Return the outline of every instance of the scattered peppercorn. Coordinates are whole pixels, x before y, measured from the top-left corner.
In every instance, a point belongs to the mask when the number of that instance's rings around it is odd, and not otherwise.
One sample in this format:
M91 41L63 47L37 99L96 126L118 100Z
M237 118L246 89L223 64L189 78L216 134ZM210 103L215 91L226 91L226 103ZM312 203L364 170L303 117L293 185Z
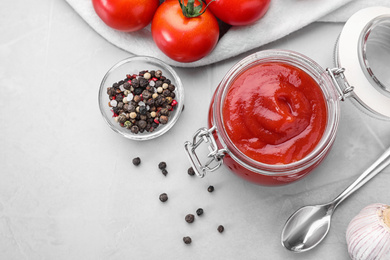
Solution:
M166 202L168 199L168 197L166 193L161 193L163 194L160 194L159 198L161 202Z
M188 168L188 171L187 171L190 176L194 176L195 174L195 172L193 168L192 167Z
M189 236L185 236L187 237L183 237L183 240L185 244L191 244L192 240Z
M207 192L213 192L214 190L214 186L210 185L207 190L209 191Z
M161 170L166 168L167 167L166 162L160 162L158 166L160 168L158 169L162 169Z
M204 212L202 208L200 208L196 210L196 214L199 216L201 216Z
M165 169L162 169L162 173L165 177L168 173L169 172Z
M134 158L133 157L132 163L136 166L137 166L141 163L141 159L138 157Z
M224 226L223 225L219 225L217 229L219 233L222 233L224 230Z
M187 214L185 217L185 221L188 223L193 223L195 218L194 219L194 215L192 214Z

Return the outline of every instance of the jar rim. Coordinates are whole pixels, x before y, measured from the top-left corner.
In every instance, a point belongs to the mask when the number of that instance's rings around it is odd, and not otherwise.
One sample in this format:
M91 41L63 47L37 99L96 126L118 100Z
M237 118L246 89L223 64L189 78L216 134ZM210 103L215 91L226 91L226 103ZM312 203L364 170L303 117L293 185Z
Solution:
M330 78L325 70L315 62L302 54L290 50L274 49L272 50L265 50L254 53L246 57L234 65L226 74L219 85L214 99L213 110L213 120L217 130L217 133L220 137L221 145L226 149L228 154L240 165L254 172L266 175L283 175L296 173L308 168L323 158L333 144L338 126L340 114L340 103L338 94ZM226 131L223 121L222 110L227 91L237 77L249 68L262 63L273 62L275 61L290 64L303 70L317 82L320 87L327 105L327 122L325 130L320 141L314 149L306 156L300 160L287 164L268 164L257 161L247 156L234 145Z

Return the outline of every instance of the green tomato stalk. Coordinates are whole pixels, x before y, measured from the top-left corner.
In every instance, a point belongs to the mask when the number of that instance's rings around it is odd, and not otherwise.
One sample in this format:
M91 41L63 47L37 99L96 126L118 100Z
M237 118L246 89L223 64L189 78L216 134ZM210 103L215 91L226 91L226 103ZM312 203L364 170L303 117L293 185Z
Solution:
M195 6L195 0L188 0L187 5L184 4L184 0L179 0L179 3L182 10L183 15L188 18L198 17L199 16L203 14L206 10L209 4L216 0L211 1L210 3L206 5L205 9L202 12L203 2L200 0L197 1L201 4L197 6Z

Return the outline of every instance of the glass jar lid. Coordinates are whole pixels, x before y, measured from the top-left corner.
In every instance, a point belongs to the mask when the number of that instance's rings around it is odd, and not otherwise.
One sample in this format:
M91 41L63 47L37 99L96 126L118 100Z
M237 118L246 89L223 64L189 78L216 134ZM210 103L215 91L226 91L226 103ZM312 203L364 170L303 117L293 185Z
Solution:
M361 105L375 116L383 119L390 120L390 8L382 7L371 7L362 10L356 13L348 19L340 35L337 46L335 61L338 68L345 68L344 75L347 82L354 88L352 97Z

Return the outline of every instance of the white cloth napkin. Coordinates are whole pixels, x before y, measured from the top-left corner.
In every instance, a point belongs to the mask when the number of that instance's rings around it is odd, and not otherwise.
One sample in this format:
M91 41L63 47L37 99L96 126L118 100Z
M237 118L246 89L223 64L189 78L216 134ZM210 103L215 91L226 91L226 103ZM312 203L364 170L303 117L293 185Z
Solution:
M217 62L243 53L283 37L315 21L334 22L344 22L355 12L363 8L371 6L385 6L390 7L390 0L384 0L288 0L272 0L270 7L265 16L253 25L247 26L231 27L222 37L213 51L209 55L198 61L190 63L183 63L177 62L169 58L160 51L154 43L150 31L150 25L139 31L131 33L120 32L112 29L105 25L96 14L93 8L91 0L66 0L85 21L98 33L103 37L116 46L136 55L144 55L153 56L160 59L173 66L186 67L192 67L201 66Z

